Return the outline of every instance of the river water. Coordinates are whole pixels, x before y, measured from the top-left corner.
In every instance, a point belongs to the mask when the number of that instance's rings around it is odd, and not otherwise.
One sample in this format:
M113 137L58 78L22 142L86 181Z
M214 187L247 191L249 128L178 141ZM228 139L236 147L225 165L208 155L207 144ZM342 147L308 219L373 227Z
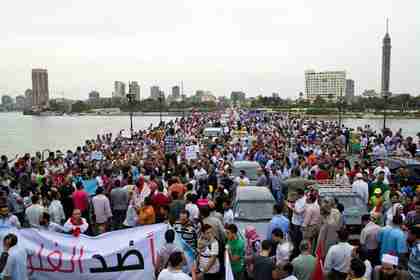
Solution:
M62 152L69 149L73 150L77 146L81 145L86 139L96 138L96 134L111 133L117 133L124 128L128 137L130 124L128 116L113 116L109 117L99 116L55 116L47 117L25 116L22 113L12 113L0 113L0 155L6 154L9 158L17 154L22 154L28 151L32 153L46 149L53 151L60 149ZM393 119L387 121L387 126L394 131L400 128L404 129L402 134L414 136L420 131L420 120ZM383 124L381 119L344 119L343 123L347 126L354 128L368 124L374 129L380 130ZM160 121L158 116L136 116L134 119L134 130L145 129L152 124L156 124ZM163 117L163 120L167 121L175 118L169 117Z

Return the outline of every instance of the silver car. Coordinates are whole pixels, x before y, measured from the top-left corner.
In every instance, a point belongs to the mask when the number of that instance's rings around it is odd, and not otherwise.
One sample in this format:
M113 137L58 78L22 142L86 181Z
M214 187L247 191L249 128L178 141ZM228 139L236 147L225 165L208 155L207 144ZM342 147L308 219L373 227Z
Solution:
M273 196L267 187L260 187L251 186L247 187L238 187L234 203L233 212L234 210L234 222L238 227L244 237L245 227L249 225L254 226L257 230L257 232L263 239L266 235L267 229L273 214L273 207L276 202Z

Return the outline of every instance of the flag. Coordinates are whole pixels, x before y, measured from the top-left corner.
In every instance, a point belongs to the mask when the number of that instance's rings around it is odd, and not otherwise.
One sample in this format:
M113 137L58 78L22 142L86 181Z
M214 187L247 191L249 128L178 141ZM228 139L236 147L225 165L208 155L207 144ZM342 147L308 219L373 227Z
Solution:
M324 278L323 256L324 254L324 240L319 240L315 254L316 258L316 262L315 269L312 276L312 280L323 280Z

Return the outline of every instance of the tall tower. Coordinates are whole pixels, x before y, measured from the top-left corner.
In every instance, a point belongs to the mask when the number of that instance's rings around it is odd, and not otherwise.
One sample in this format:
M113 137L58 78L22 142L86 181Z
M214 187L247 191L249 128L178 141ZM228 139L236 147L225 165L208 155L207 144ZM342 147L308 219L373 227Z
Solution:
M44 106L48 106L49 98L48 76L48 73L46 69L32 69L32 106L42 107Z
M391 39L389 35L388 24L389 26L389 21L387 18L386 25L386 33L384 39L383 37L382 58L382 65L381 94L384 95L389 95L390 76L391 48Z

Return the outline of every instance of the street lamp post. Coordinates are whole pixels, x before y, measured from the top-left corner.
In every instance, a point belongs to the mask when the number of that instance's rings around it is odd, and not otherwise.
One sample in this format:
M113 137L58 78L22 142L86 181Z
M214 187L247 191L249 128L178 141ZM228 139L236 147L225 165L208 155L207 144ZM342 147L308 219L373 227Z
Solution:
M133 94L127 94L127 97L129 105L130 110L129 114L130 118L130 134L132 140L133 138L133 107L135 95Z

